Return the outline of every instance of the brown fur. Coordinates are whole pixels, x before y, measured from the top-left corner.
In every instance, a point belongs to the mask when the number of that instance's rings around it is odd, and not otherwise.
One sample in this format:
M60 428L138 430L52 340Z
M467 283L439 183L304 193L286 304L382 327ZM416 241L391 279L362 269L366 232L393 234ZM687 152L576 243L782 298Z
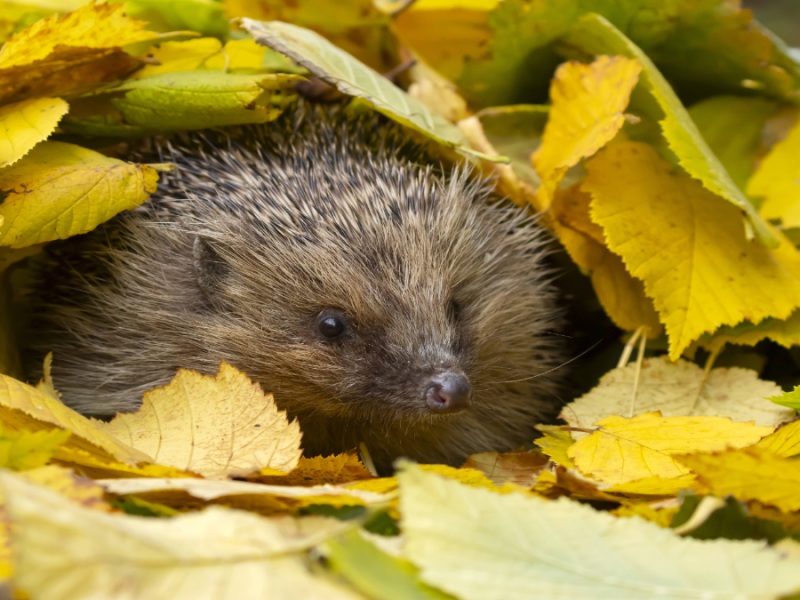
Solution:
M137 410L144 391L169 382L179 366L213 374L224 358L274 394L279 406L300 420L305 451L311 455L343 452L365 441L377 464L385 467L400 454L422 461L458 464L471 452L511 449L532 440L535 426L552 404L552 385L547 374L558 362L557 338L547 334L557 323L554 295L542 264L542 232L518 209L486 204L492 188L458 171L445 176L417 163L426 159L419 149L403 140L400 130L368 116L357 119L321 110L300 112L292 121L243 128L228 135L194 134L162 150L180 169L164 177L152 201L87 235L52 245L48 265L41 270L35 359L29 366L32 379L39 376L42 352L54 350L53 377L66 402L83 413L106 415ZM473 408L455 415L432 415L424 400L429 378L445 369L465 373L474 388ZM315 319L324 309L336 309L348 319L350 333L340 342L323 341L315 330Z

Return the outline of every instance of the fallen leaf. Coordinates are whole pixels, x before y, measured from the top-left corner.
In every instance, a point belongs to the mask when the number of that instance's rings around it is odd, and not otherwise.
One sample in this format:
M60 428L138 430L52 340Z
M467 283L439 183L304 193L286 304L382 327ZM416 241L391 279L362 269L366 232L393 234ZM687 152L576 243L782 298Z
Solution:
M759 542L722 540L710 542L679 538L670 531L639 519L621 519L565 499L551 501L520 495L499 495L442 478L406 463L400 472L402 527L406 540L403 554L420 569L420 579L464 600L509 599L605 598L648 599L656 597L672 600L689 597L740 598L774 598L794 592L800 584L800 563Z
M223 47L222 43L216 38L208 37L176 42L165 42L150 49L149 54L152 59L156 60L160 64L148 64L128 78L127 81L135 80L155 75L176 72L193 70L203 65L212 57L220 53Z
M59 447L71 437L70 431L56 429L35 431L22 431L5 430L0 424L0 467L16 471L24 471L45 466L56 453Z
M620 257L610 251L606 246L602 228L590 220L589 211L591 196L576 184L566 189L558 190L550 207L550 213L554 220L551 225L573 262L589 273L598 299L609 317L621 329L633 331L645 326L647 338L655 338L661 334L662 328L652 300L646 296L643 282L629 273Z
M324 457L300 457L298 464L292 471L285 475L275 475L273 470L267 469L265 474L258 474L247 477L248 481L271 485L304 486L311 486L323 484L329 484L334 485L354 482L354 481L374 479L373 475L364 467L355 451Z
M574 166L582 159L593 155L616 135L624 123L623 113L642 68L640 61L622 56L599 56L589 66L576 62L567 62L558 67L552 83L550 93L552 105L541 145L531 157L542 182L537 194L540 209L548 208L568 168Z
M567 468L573 468L574 466L572 459L568 457L568 449L576 442L569 431L565 431L561 426L537 425L536 429L542 433L542 437L535 439L534 443L540 448L542 452L548 456L556 463Z
M88 232L123 210L130 210L142 204L156 188L158 175L152 167L124 162L72 144L50 141L39 144L18 163L0 171L0 190L8 193L0 209L4 220L0 228L0 245L18 248Z
M59 121L67 112L69 108L66 102L59 98L39 98L24 101L0 107L0 168L6 167L14 163L27 153L37 144L51 135Z
M744 194L734 183L722 164L710 149L678 97L647 55L608 21L598 14L590 14L583 17L568 37L568 41L585 51L595 54L618 54L638 59L643 67L639 96L635 92L631 99L631 110L641 113L654 122L658 122L671 149L680 164L690 176L700 181L705 188L743 211L747 218L748 234L753 229L763 243L775 248L779 243L775 236Z
M462 468L475 469L485 474L495 485L500 486L510 483L524 487L530 487L535 483L537 475L549 462L549 456L535 452L516 452L508 453L486 452L469 456Z
M712 334L705 334L687 351L691 354L696 346L702 346L712 353L717 353L727 344L734 344L748 346L753 346L762 340L768 338L788 348L800 343L800 310L795 310L790 316L785 319L768 318L756 323L745 321L733 326L722 326ZM784 242L789 246L789 242Z
M787 407L796 411L800 412L800 386L795 386L794 390L767 398L772 402L779 405Z
M301 434L297 421L289 422L284 411L279 411L271 395L267 395L243 373L223 361L216 377L181 369L169 385L145 393L142 408L135 414L119 414L110 422L97 425L104 431L153 456L152 462L194 472L208 478L223 479L228 476L245 475L264 468L273 469L279 473L287 473L296 467L302 452L300 448Z
M756 500L765 504L772 505L785 512L800 510L800 465L797 461L777 456L757 446L711 454L689 454L677 456L676 460L697 474L701 482L715 495L723 497L729 494L742 501Z
M87 456L103 460L117 461L130 465L134 465L141 462L152 462L149 456L123 443L115 437L99 429L97 421L86 418L40 390L4 375L0 375L0 421L9 431L50 431L55 427L69 429L73 435L56 451L55 458L70 457L73 449L80 450Z
M794 414L790 409L784 409L771 402L769 397L781 391L775 383L758 379L757 372L748 369L734 368L712 369L706 378L702 369L693 363L682 360L672 364L666 357L643 359L639 373L635 402L631 401L638 369L634 363L609 371L591 391L565 406L560 416L574 427L589 427L605 417L615 415L631 416L658 410L663 417L694 416L728 417L732 420L742 422L753 421L756 425L773 427L793 418ZM629 414L633 405L633 415Z
M465 140L459 129L441 117L434 115L418 100L412 97L370 68L363 64L312 31L277 21L266 23L243 18L241 24L257 41L287 56L310 71L318 77L346 94L367 100L377 110L390 118L446 145L460 148Z
M347 0L346 4L338 0L304 0L300 2L285 2L281 0L224 0L228 17L248 17L254 20L290 23L311 30L356 59L379 72L385 72L396 66L397 46L394 36L389 30L389 18L380 11L371 0Z
M800 165L798 165L797 156L800 151L800 124L796 124L785 139L776 144L763 159L747 184L747 194L762 198L761 215L767 219L780 219L785 228L800 227Z
M647 413L628 419L617 416L608 417L596 423L599 428L596 432L578 441L568 449L567 455L574 460L577 469L585 475L609 485L621 484L653 476L668 478L678 477L690 472L673 456L690 452L713 452L730 447L739 448L751 445L772 432L773 427L759 427L749 423L737 423L723 417L663 417L658 413Z
M418 577L417 568L407 560L391 556L363 536L359 531L351 530L339 538L326 542L322 548L323 553L334 572L339 574L349 581L355 588L370 598L383 598L401 600L456 600L450 596L421 582Z
M288 600L298 598L329 600L356 599L354 594L323 578L313 577L301 559L306 550L349 527L334 520L293 520L294 529L254 515L214 506L202 512L162 519L103 513L65 502L59 494L23 481L9 473L0 473L0 481L7 511L13 523L11 540L15 558L15 583L33 597L44 599L110 598L124 596L132 600L160 598L166 589L172 599Z
M687 347L701 335L725 324L732 325L746 318L755 322L768 317L787 318L800 302L800 255L791 247L778 250L789 254L773 253L763 246L746 241L740 210L717 197L687 175L676 171L658 156L653 148L643 143L625 142L608 147L586 163L588 175L581 187L592 195L591 219L603 227L609 249L621 256L631 274L644 281L645 292L653 301L669 337L670 358L675 361Z
M655 476L643 478L604 488L604 491L609 494L620 495L628 497L653 496L663 497L676 496L683 490L694 489L696 478L695 474L686 474L677 477L667 478Z
M55 465L47 465L28 471L19 474L20 479L36 485L45 487L59 494L69 500L86 508L106 512L111 512L112 508L105 500L105 493L102 487L95 482L87 478L78 476L70 469Z
M160 37L160 34L143 30L145 23L125 16L125 4L91 2L61 17L55 14L39 21L8 39L0 52L0 103L20 101L28 97L55 95L74 95L90 90L100 84L121 78L140 66L141 62L121 50L121 46Z
M800 455L800 420L797 419L792 422L781 425L776 431L760 440L756 445L758 447L768 451L778 456L787 457L792 457Z
M290 89L293 82L301 80L300 76L289 74L235 74L209 70L197 70L172 73L165 73L125 82L112 90L116 92L126 92L122 97L111 99L112 103L120 112L126 125L140 128L142 132L200 129L211 127L252 123L263 123L276 119L282 112L282 108L272 104L273 96L278 96L282 90ZM73 120L70 127L77 128L81 124Z
M655 524L662 528L666 528L670 527L674 516L679 507L663 508L654 508L648 503L643 502L641 503L622 505L610 513L620 518L639 517Z
M186 478L172 479L146 478L125 478L123 479L105 479L97 480L108 492L120 495L136 494L150 500L171 506L181 506L183 498L187 495L206 502L223 500L227 505L238 508L258 509L263 511L267 507L269 512L290 510L314 504L324 504L338 507L345 506L369 506L385 504L392 500L392 496L374 492L330 485L302 486L268 485L243 481L214 480Z

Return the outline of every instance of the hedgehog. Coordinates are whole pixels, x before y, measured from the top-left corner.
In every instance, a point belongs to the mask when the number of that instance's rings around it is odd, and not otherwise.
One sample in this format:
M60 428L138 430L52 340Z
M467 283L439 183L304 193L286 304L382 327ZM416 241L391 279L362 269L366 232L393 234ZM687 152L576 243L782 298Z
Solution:
M300 422L305 455L331 455L365 445L377 467L384 472L400 455L425 463L461 464L469 454L485 451L508 451L533 442L536 425L550 414L557 384L553 376L562 356L555 333L560 321L552 275L545 263L547 237L534 216L495 195L493 182L462 167L443 167L400 126L374 114L353 115L348 110L305 106L271 123L192 133L154 142L151 150L134 158L144 162L173 162L177 170L163 176L156 193L140 208L122 214L88 234L51 244L34 274L36 335L31 337L27 374L37 380L44 354L53 351L52 375L65 403L82 413L102 418L137 410L146 391L169 383L179 368L214 374L225 359L273 395L278 407Z

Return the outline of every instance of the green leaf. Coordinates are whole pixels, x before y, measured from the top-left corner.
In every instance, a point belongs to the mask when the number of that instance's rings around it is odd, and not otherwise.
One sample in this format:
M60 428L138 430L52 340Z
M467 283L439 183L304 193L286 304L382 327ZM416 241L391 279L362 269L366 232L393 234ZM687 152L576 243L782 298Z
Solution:
M133 209L145 201L156 188L158 175L151 167L124 162L72 144L48 141L39 144L17 163L0 171L0 191L7 193L0 212L4 219L0 228L0 245L18 248L88 232L123 210Z
M58 448L70 438L71 432L67 430L56 429L35 432L25 431L9 431L0 427L0 467L17 471L21 471L33 469L43 466L49 462L56 452Z
M695 104L687 110L689 115L712 151L722 164L733 181L740 190L744 191L748 180L754 171L756 157L762 143L762 130L766 122L778 109L778 103L763 98L730 96L718 96Z
M629 109L634 114L639 113L655 121L659 121L664 135L681 166L688 174L702 182L703 186L715 194L727 200L745 212L748 238L752 238L753 228L761 241L770 247L776 247L780 244L748 199L736 185L719 159L715 156L671 87L645 53L600 15L592 14L581 19L566 40L569 44L592 54L617 54L639 59L644 68L640 77L640 83L634 91Z
M790 558L760 542L722 540L711 542L680 538L671 531L637 518L621 519L567 499L552 501L520 494L501 495L479 488L474 488L437 476L405 461L399 475L402 528L407 541L403 552L420 570L421 579L464 600L562 600L566 598L612 598L616 600L711 598L718 600L768 599L793 592L800 586L800 559Z
M775 396L766 398L774 403L790 408L794 409L800 413L800 386L796 386L792 391L783 394L779 396Z
M333 571L342 575L358 590L368 597L378 600L445 600L453 597L423 583L418 579L416 567L408 561L390 556L362 537L357 530L353 530L339 538L326 543L323 550Z
M167 2L160 0L125 0L127 4L127 15L147 22L150 31L168 32L189 30L205 35L217 37L224 37L228 32L229 28L223 3L212 0L171 0Z
M114 90L128 92L121 98L113 99L112 103L122 113L127 124L137 126L150 130L182 130L251 123L262 123L275 119L282 111L271 104L272 96L302 78L292 74L233 74L216 71L186 71L156 75L126 82Z
M448 146L468 150L460 146L466 141L459 129L441 117L433 114L420 102L379 74L313 31L278 21L261 22L243 18L240 25L253 35L257 41L287 56L343 93L366 100L377 110L392 119Z
M487 139L495 150L500 154L509 157L516 176L536 188L540 185L540 179L531 162L531 154L539 147L544 129L549 113L549 107L541 105L512 105L514 106L495 107L484 109L477 114Z

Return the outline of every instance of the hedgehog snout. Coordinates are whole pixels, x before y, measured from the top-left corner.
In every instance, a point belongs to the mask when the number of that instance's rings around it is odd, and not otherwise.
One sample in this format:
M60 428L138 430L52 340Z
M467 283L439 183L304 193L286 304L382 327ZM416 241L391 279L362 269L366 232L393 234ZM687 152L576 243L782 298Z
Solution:
M431 377L425 395L426 405L437 414L453 414L461 412L471 407L473 394L470 382L463 374L448 371Z

